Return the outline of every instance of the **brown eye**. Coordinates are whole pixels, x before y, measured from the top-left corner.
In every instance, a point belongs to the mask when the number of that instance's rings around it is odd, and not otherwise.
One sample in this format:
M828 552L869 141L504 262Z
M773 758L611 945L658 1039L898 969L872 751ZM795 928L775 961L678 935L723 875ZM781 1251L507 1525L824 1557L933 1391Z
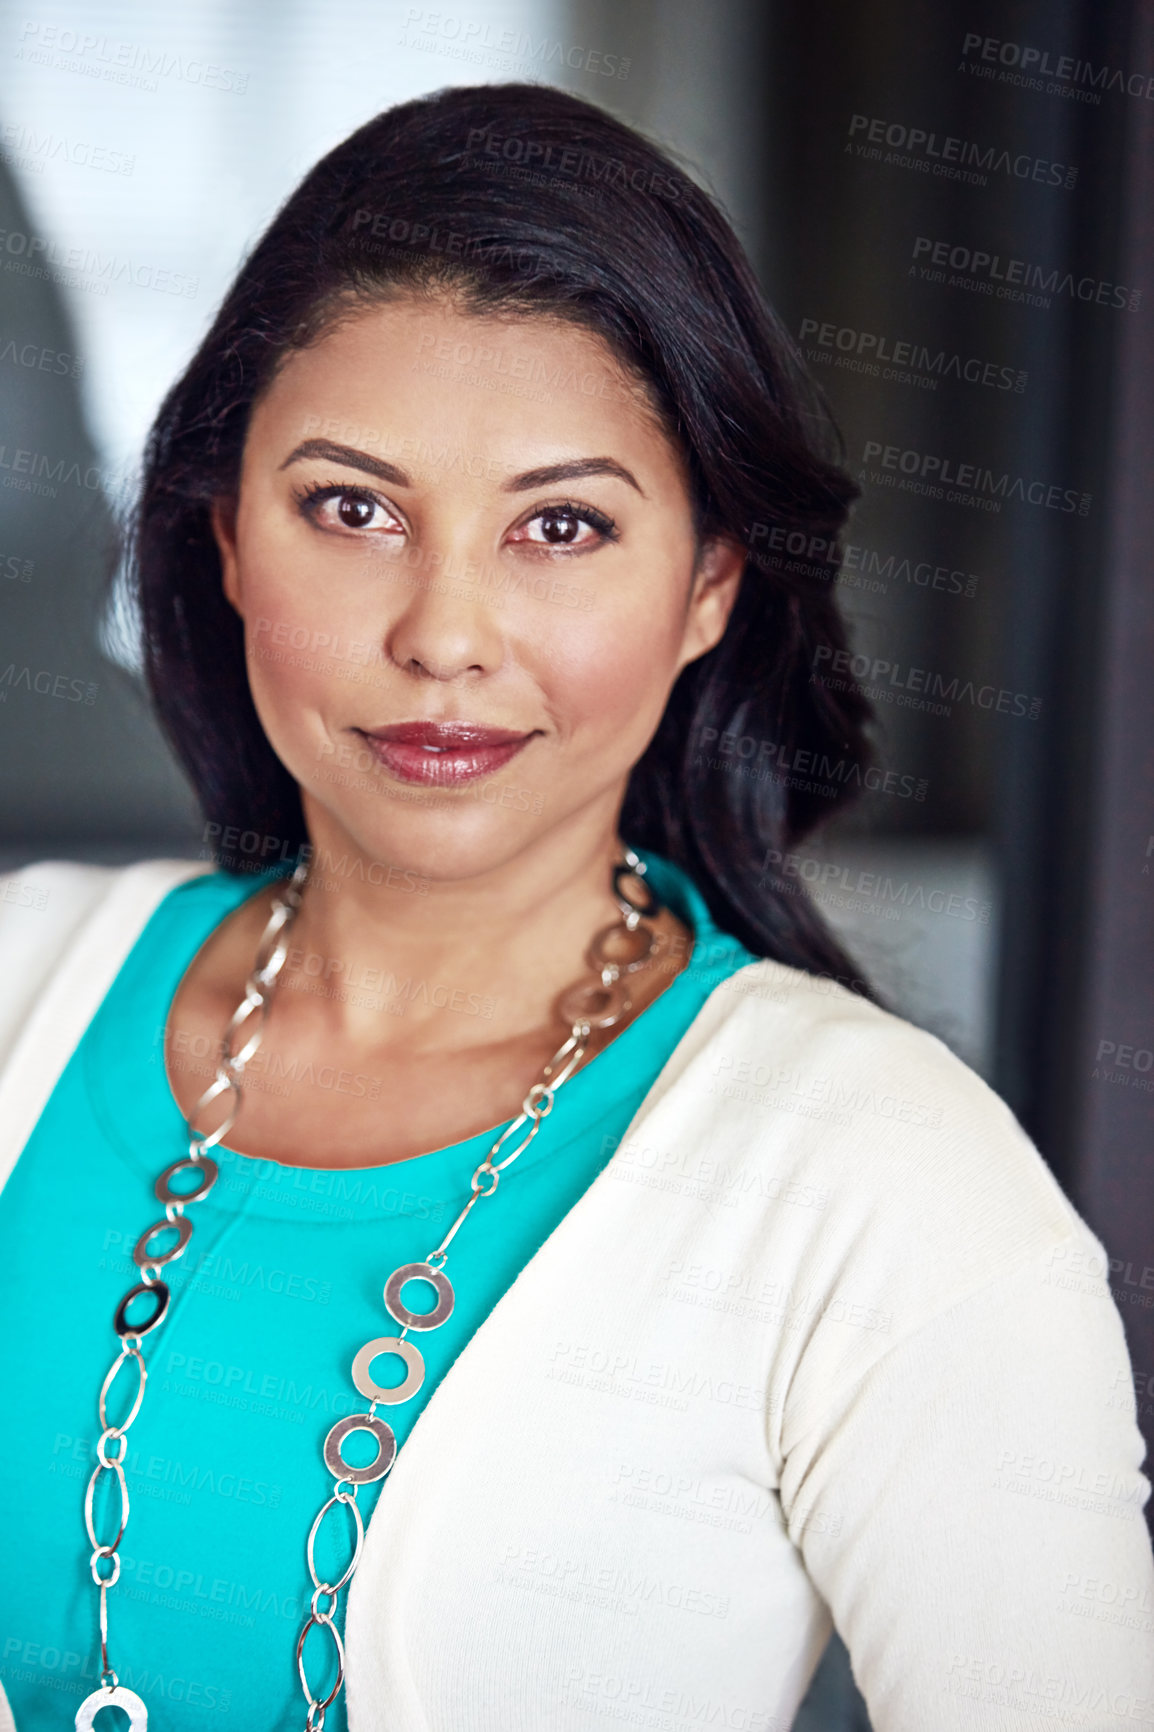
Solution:
M346 527L353 529L361 529L369 526L376 506L374 502L357 496L346 495L341 498L338 508L338 516L341 523Z
M592 552L599 546L617 539L617 528L612 520L594 507L570 501L560 501L553 504L540 504L520 526L510 532L508 539L513 546L531 547L540 550L547 548L565 549L574 552Z
M572 512L543 512L539 518L544 539L553 544L572 542L576 537L579 526L579 520Z
M402 522L383 500L361 488L337 483L310 487L295 496L300 513L318 528L331 533L346 530L355 534L370 532L381 542L403 538L405 531Z

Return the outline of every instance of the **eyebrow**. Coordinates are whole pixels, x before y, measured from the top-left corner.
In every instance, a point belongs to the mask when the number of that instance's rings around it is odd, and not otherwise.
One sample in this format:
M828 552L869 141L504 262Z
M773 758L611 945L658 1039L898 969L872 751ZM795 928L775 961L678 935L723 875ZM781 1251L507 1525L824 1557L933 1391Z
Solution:
M645 498L644 491L628 469L610 457L592 457L528 470L514 476L502 486L505 492L520 492L533 490L556 483L598 475L612 476L624 481ZM343 464L399 486L412 486L411 476L395 465L354 448L322 439L310 439L299 444L279 467L283 470L296 461L315 459Z
M408 475L396 466L357 449L322 439L311 439L303 442L295 448L280 466L281 471L299 460L318 459L341 464L357 469L398 486L410 486L411 481Z
M533 490L558 482L596 475L610 475L625 481L645 498L644 492L631 472L621 464L608 457L595 457L533 469L515 476L505 484L503 490L509 492Z

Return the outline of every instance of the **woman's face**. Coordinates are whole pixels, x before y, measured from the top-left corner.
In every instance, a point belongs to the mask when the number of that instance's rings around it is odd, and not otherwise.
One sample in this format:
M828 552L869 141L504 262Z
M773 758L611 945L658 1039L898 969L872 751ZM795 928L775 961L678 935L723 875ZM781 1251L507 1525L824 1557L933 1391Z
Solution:
M313 841L353 844L366 856L443 880L477 876L542 845L552 856L612 832L628 774L655 732L677 673L721 638L741 573L741 549L723 540L697 548L682 462L602 340L563 321L467 316L440 300L405 298L358 313L286 362L252 413L237 501L213 511L227 596L244 620L248 675L259 718L276 753L300 785Z

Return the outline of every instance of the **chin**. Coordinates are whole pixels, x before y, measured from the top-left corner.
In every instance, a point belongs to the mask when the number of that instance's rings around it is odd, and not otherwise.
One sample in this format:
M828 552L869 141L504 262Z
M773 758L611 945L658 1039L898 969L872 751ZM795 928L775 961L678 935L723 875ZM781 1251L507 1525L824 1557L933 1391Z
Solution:
M326 855L341 855L354 849L368 862L431 882L457 882L484 876L533 846L544 834L547 796L516 788L503 789L490 783L473 794L461 792L449 798L431 796L421 790L384 788L372 798L373 809L339 809L305 796L306 819L317 851L316 866L324 873ZM529 809L513 804L514 795Z

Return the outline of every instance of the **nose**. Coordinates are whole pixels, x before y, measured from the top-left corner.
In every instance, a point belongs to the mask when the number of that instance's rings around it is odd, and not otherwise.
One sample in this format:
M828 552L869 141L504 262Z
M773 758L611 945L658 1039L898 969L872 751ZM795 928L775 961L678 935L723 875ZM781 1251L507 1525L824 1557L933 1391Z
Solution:
M475 679L494 673L505 661L506 646L484 567L478 560L447 561L427 551L419 566L400 579L407 585L404 602L384 632L383 649L388 660L411 676L446 681L468 678Z

